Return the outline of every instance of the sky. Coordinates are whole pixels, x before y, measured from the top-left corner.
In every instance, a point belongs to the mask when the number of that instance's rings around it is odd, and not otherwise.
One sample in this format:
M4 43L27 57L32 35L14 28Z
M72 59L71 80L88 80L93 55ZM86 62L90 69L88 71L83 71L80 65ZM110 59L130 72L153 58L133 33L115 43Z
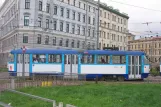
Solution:
M119 9L121 13L122 12L127 13L129 16L130 17L129 20L128 28L130 32L140 37L140 36L144 37L149 35L157 35L161 36L161 6L161 0L101 0L101 2L103 2L110 6L113 6L114 9ZM143 7L156 10L160 10L160 11L153 11L145 9L135 7L127 5L120 4L115 2L119 2L132 5ZM146 24L142 24L147 22L153 22L148 25ZM1 6L4 0L0 0L0 6ZM150 32L151 30L151 34Z

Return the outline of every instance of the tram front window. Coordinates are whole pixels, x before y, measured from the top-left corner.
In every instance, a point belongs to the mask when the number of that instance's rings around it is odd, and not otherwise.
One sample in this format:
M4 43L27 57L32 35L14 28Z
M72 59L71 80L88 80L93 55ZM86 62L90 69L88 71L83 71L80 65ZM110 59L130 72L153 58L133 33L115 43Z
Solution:
M41 55L35 54L37 55L33 55L33 62L36 63L46 63L46 55Z
M13 63L14 61L14 55L13 54L9 54L8 61L8 62Z
M149 59L148 61L147 57L144 56L144 62L145 66L147 64L149 64Z

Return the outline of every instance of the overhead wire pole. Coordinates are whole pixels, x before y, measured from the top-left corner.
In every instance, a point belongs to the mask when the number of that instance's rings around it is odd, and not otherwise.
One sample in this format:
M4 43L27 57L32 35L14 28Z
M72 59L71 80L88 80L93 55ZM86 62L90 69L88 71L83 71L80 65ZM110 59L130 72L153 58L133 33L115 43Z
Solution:
M151 56L151 61L152 61L153 53L153 46L154 48L153 43L153 38L151 36L151 44L150 48ZM147 23L141 23L143 24L147 24L145 25L149 26L149 24L153 23L151 22L145 22ZM152 32L149 27L148 28L150 33L152 33ZM152 62L151 63L151 68L152 66Z
M97 49L99 49L99 24L100 20L99 22L100 18L100 15L99 17L100 13L100 0L98 0L98 15L97 28Z

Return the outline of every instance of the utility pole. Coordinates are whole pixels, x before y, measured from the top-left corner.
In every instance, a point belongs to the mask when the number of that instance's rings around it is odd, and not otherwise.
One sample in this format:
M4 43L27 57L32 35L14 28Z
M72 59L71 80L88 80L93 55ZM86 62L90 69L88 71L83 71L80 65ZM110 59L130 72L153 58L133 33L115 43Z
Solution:
M99 22L100 18L100 15L99 17L100 13L100 0L98 0L98 15L97 28L97 49L99 49L99 28L100 20Z
M150 53L151 51L151 60L150 58L151 64L151 66L152 68L152 64L153 60L152 62L153 57L152 59L153 55L153 38L152 35L150 39L151 39L151 40ZM143 23L141 24L146 24L148 27L149 25L150 24L153 22L145 22L147 23ZM149 28L149 32L152 33L152 32Z

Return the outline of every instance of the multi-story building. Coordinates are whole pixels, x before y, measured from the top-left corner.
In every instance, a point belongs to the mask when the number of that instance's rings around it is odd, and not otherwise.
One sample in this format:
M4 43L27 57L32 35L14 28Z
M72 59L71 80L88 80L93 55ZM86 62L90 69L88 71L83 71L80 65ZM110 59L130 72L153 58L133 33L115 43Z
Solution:
M159 64L161 60L160 61L161 53L161 37L145 37L147 38L136 39L138 40L129 41L130 50L135 50L144 51L152 64L156 65L160 65Z
M128 15L124 13L120 13L118 9L113 9L113 7L109 6L107 6L107 5L103 3L104 4L100 4L100 26L99 31L100 29L99 47L101 50L104 47L119 47L120 50L127 50L127 41L128 37L127 39L128 23L128 19L129 19Z
M135 39L135 35L131 33L127 33L128 41L128 50L130 50L130 46L129 43L130 41L134 41Z
M4 53L0 55L1 62L0 60L0 64L6 64L9 51L13 49L22 48L20 47L25 46L28 48L50 48L79 49L87 48L96 49L97 35L97 29L98 7L97 3L92 0L6 0L0 9L0 53Z

